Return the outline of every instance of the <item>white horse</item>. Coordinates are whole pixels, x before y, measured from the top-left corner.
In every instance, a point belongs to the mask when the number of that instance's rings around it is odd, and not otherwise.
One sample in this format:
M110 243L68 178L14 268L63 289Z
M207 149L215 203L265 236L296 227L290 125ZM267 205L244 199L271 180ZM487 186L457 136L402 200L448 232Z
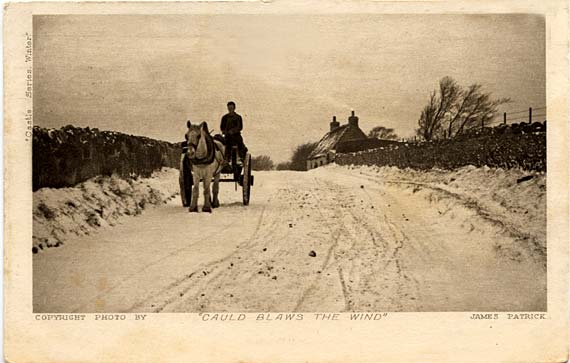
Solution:
M193 183L192 197L189 209L190 212L198 212L198 208L199 182L202 180L204 184L204 203L202 211L211 213L213 208L219 207L219 202L218 198L220 174L223 163L225 146L219 141L214 139L209 133L207 123L203 122L198 125L192 125L190 121L187 122L188 129L186 136L188 147L187 155L192 165ZM213 190L213 201L210 195L210 184L214 179Z

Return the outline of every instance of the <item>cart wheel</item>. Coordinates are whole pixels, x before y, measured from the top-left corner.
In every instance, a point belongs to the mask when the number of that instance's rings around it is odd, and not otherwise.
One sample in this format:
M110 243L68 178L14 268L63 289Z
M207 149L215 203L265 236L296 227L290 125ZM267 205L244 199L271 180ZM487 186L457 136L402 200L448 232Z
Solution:
M182 155L180 165L180 174L179 178L180 190L181 199L183 207L187 207L190 205L192 194L192 189L193 181L190 163L186 155Z
M243 191L243 205L248 205L249 204L251 184L251 156L248 152L244 158L243 167L242 189Z

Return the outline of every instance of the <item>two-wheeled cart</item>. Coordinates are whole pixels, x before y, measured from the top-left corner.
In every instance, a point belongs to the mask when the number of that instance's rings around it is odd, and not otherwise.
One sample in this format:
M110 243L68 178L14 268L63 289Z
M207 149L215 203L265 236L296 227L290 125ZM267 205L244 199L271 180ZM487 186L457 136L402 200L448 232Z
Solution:
M220 182L234 182L236 191L239 185L242 189L242 200L244 205L249 205L250 197L251 188L254 183L254 177L251 172L252 168L251 161L251 155L246 153L245 158L240 162L237 157L238 153L237 146L232 147L230 164L223 167L221 171ZM191 202L193 181L192 174L192 167L187 155L184 143L180 163L180 175L179 179L181 200L184 207L188 207Z

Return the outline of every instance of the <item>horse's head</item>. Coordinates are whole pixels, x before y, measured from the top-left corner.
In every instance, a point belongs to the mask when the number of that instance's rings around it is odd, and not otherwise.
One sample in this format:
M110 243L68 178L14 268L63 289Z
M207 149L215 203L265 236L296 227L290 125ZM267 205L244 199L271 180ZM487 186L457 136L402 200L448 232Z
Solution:
M185 136L187 141L188 147L188 157L191 159L203 159L207 157L208 150L207 149L206 138L209 134L208 127L207 123L205 121L199 124L193 124L189 121L187 121L187 125L188 129Z

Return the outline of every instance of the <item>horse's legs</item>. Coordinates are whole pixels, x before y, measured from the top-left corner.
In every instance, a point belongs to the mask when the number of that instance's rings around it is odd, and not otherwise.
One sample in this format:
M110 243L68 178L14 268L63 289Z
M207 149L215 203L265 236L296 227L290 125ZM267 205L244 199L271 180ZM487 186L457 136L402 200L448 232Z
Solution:
M211 179L207 172L203 179L204 187L204 204L202 210L204 212L210 212L211 214L211 199L210 186L212 177Z
M216 208L220 206L220 204L218 198L219 187L220 177L220 173L218 173L218 174L214 176L213 186L212 191L213 195L212 208Z
M199 186L200 178L199 173L195 172L193 172L193 181L192 194L191 201L189 209L189 212L198 212L198 208L197 204L198 202Z

